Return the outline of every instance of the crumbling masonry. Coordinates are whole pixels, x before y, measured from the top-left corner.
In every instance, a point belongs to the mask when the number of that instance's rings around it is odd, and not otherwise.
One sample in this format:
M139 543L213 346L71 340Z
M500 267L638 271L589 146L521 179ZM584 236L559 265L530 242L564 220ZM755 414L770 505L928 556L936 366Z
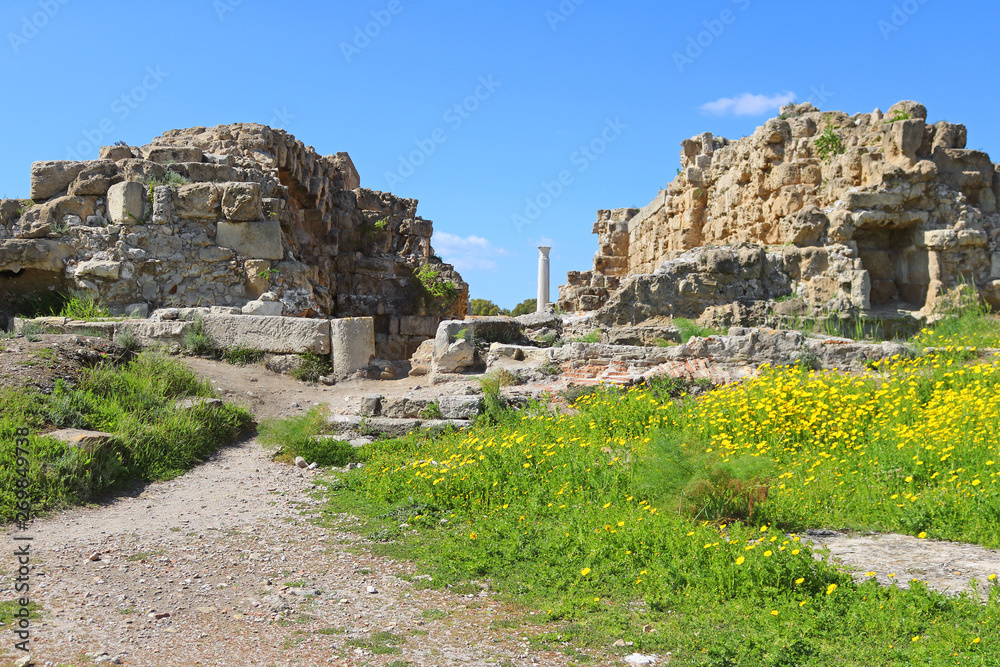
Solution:
M360 177L347 153L323 156L285 132L256 124L234 124L169 131L142 148L119 145L103 147L98 160L35 162L31 169L31 200L0 200L0 311L10 311L41 292L78 290L96 296L116 313L180 306L237 306L250 315L373 316L378 357L406 359L422 340L433 337L440 319L465 316L469 288L453 268L436 257L431 246L432 222L416 216L417 201L359 187ZM428 280L451 284L446 298L434 298L423 285Z
M974 286L991 305L1000 307L1000 177L986 152L966 149L967 128L946 121L926 124L927 110L916 102L899 102L884 115L879 111L851 116L841 112L821 112L809 104L791 105L748 136L734 142L708 133L682 141L681 168L675 180L644 208L600 211L594 229L600 245L592 271L569 273L568 284L560 287L559 306L568 311L595 311L598 323L620 325L662 316L701 317L709 314L738 324L763 303L780 300L780 308L814 316L827 314L884 315L906 312L919 316L934 311L945 293L963 283Z

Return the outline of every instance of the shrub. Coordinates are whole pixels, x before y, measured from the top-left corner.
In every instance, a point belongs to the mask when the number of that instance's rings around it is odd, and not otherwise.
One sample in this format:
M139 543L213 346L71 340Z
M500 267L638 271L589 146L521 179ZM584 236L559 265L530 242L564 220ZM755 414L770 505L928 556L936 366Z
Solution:
M589 333L584 336L571 339L571 342L588 343L598 343L603 339L603 334L600 330L596 330Z
M190 352L197 355L210 356L217 353L218 347L215 341L205 329L203 316L198 315L192 323L186 328L182 341L182 345Z
M130 352L136 352L141 347L133 331L129 328L125 328L120 331L115 338L115 341L125 349Z
M424 264L415 274L415 276L422 286L425 291L433 297L446 303L454 300L458 294L458 288L453 282L442 279L440 275L440 270L428 264Z
M291 376L297 380L310 383L314 383L318 382L320 377L332 373L332 363L329 357L324 357L311 352L304 353L306 354L299 355L303 360L301 364L290 372Z
M89 321L102 319L111 317L110 311L99 303L95 296L88 294L72 294L63 305L58 315L75 320Z
M511 316L516 317L522 315L530 314L536 312L537 308L537 299L531 298L533 299L526 299L515 306L511 311Z
M846 152L842 140L832 126L828 126L815 141L818 156L825 162L828 162L830 157Z
M678 330L682 343L687 343L692 337L706 337L721 334L718 330L702 326L691 320L683 318L675 318L673 322Z

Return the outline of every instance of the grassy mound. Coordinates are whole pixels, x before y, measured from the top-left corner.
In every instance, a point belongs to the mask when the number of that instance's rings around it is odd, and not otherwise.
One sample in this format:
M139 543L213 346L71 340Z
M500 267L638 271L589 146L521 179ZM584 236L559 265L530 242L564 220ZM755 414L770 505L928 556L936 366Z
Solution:
M200 380L182 364L152 353L144 353L122 367L103 365L85 371L75 388L60 381L50 395L34 392L0 390L0 403L5 406L0 418L0 520L11 521L14 517L18 481L16 441L17 429L28 428L26 492L34 511L38 512L88 500L99 493L132 480L166 480L185 471L226 442L231 441L248 428L253 418L243 409L228 405L217 407L205 405L176 409L178 399L216 396L210 383ZM76 428L104 431L116 436L112 442L93 451L74 449L43 435L45 430Z

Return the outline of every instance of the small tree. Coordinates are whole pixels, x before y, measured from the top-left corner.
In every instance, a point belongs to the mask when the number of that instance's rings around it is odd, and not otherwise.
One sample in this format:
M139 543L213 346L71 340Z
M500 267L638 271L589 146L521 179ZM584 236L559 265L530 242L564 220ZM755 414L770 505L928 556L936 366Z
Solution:
M511 311L511 315L516 317L516 316L528 314L536 312L537 308L537 299L533 298L531 299L527 299L516 305L514 309Z
M493 316L510 314L509 312L501 308L492 301L485 299L470 299L470 306L471 314L475 316Z

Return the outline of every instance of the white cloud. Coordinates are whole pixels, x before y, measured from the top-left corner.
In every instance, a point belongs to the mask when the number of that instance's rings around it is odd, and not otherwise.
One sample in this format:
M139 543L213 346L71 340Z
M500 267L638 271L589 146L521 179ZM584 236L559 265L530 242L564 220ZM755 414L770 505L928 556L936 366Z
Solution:
M462 237L444 232L435 232L432 241L435 250L445 262L453 264L458 271L483 270L493 270L497 268L497 264L493 258L511 254L503 248L496 247L487 239L474 235Z
M743 116L749 116L762 115L774 111L795 99L795 94L790 91L770 96L758 94L745 93L732 98L721 98L715 101L703 104L700 108L703 112L718 116L730 115Z

